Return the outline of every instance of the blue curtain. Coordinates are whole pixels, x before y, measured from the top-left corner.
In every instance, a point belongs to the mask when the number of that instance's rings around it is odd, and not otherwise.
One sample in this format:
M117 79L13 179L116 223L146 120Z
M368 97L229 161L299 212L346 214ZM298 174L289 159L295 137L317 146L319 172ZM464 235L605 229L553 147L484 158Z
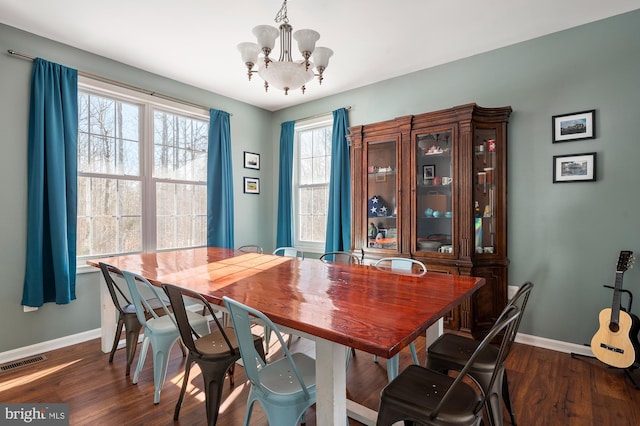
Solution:
M226 248L234 248L234 212L233 181L230 134L229 114L225 112L211 109L210 114L210 123L208 141L207 203L207 245Z
M38 307L49 302L66 305L76 298L76 233L77 211L77 138L78 134L77 71L38 58L34 61L32 74L28 139L28 192L26 269L23 289L22 306Z
M278 202L277 231L276 242L276 247L282 247L293 246L293 225L292 218L293 214L292 197L292 185L293 153L294 137L295 121L281 123L280 150L279 173Z
M325 251L348 251L351 247L351 224L350 157L349 144L346 136L348 132L348 118L346 108L341 108L333 112L332 148L331 155L331 170L329 188L329 199L326 236Z

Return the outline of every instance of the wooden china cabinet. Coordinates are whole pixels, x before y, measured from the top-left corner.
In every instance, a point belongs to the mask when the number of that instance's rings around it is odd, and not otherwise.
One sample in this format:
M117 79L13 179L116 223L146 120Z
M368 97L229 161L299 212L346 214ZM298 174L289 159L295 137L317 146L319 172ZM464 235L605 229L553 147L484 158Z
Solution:
M444 110L401 117L378 123L350 127L352 186L352 252L364 254L365 264L388 256L409 257L424 261L429 271L485 277L487 284L445 318L446 327L479 336L491 326L507 302L507 272L509 261L507 257L506 173L507 125L512 107L484 108L472 103Z

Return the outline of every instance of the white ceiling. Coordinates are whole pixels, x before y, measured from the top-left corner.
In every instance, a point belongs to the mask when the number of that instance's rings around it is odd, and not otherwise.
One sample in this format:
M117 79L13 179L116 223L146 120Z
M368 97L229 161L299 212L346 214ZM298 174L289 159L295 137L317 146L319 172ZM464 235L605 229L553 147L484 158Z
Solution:
M266 94L257 75L249 82L236 45L243 41L254 41L251 29L258 24L275 25L274 18L283 0L232 0L228 1L202 0L0 0L0 22L78 48L272 111L491 50L640 8L640 0L394 0L288 0L288 18L294 29L311 28L322 34L317 45L331 47L335 52L326 71L323 84L309 83L305 95L293 90L288 96L273 88ZM300 59L296 50L293 60ZM34 52L19 52L30 55Z

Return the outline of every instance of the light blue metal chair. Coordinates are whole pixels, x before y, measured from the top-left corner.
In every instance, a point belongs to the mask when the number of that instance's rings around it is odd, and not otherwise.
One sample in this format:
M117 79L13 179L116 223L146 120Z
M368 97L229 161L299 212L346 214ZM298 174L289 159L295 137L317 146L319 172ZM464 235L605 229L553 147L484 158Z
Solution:
M386 257L378 260L374 265L377 268L395 273L410 274L420 276L426 274L427 270L426 266L422 262L415 259L396 257ZM387 361L387 370L389 381L390 381L397 376L399 368L399 356L397 355ZM409 346L410 348L413 364L420 365L414 342L411 342ZM374 361L377 362L377 356L374 356ZM415 271L416 267L419 271Z
M256 253L263 254L263 250L261 246L253 244L247 244L249 245L244 245L240 246L237 250L248 253Z
M296 257L302 259L304 259L304 251L298 249L294 247L279 247L274 250L272 254L277 255L279 255L287 257Z
M257 401L261 404L270 425L279 426L293 426L304 420L305 411L316 402L315 360L305 354L299 353L291 354L277 326L265 315L261 312L238 302L225 296L223 300L233 321L246 375L251 383L251 389L249 394L244 422L245 426L249 425L253 404ZM261 358L255 348L253 337L251 333L251 324L256 317L271 329L278 338L284 357L267 364Z
M144 365L149 345L151 343L153 355L154 384L155 388L154 397L154 404L158 404L160 400L160 394L165 380L170 350L180 336L175 319L169 310L163 297L164 293L158 288L149 283L144 277L127 271L122 271L134 305L138 319L143 327L144 338L137 365L132 382L137 385L140 372ZM194 312L188 311L189 322L195 331L201 335L205 335L210 333L209 325L207 319L201 315ZM162 302L162 308L165 315L160 316L154 311L146 298L142 296L141 290L145 293L149 293L156 299ZM153 315L149 320L145 317L145 312L149 312Z

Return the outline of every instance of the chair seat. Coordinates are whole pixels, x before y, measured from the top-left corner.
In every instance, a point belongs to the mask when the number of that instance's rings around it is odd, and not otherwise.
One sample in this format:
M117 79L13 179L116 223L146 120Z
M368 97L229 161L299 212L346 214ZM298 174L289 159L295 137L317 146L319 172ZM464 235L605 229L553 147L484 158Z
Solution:
M228 355L229 353L229 348L221 332L216 329L209 334L199 338L194 342L197 350L202 353L203 356ZM238 340L233 327L224 327L223 329L232 347L238 348ZM253 335L254 343L259 343L260 347L262 344L262 337ZM238 353L238 359L240 356L238 351Z
M260 375L262 383L265 387L275 394L287 395L287 399L291 394L298 393L303 393L299 384L292 375L290 364L284 357L267 365L260 370ZM315 360L312 358L302 353L294 353L291 356L310 392L315 388L316 381L315 374ZM291 380L282 380L286 376L291 377Z
M427 367L438 370L442 368L449 369L461 369L480 344L481 342L467 337L449 333L445 333L436 339L427 349ZM495 361L498 355L498 349L494 346L487 346L478 356L470 370L470 374L474 372L491 374L495 366ZM457 368L445 368L452 365L459 367Z
M381 397L387 405L393 405L396 412L402 412L405 419L414 419L422 424L441 399L443 394L449 389L454 381L454 378L430 369L414 365L410 365L383 389ZM434 420L428 424L441 425L474 425L478 419L475 408L482 402L481 396L470 386L465 383L460 383L456 388L454 397L448 399Z
M152 329L153 333L166 334L175 334L177 338L179 334L173 318L173 314L165 315L160 317L147 320L147 327ZM194 312L187 311L187 315L191 325L198 333L205 334L209 333L209 328L207 319L201 315Z

